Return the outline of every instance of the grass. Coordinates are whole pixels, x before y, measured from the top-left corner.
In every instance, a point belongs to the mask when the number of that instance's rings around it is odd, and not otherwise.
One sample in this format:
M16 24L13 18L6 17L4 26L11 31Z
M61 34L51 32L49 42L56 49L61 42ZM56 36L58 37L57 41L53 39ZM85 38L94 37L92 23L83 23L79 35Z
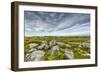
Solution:
M46 52L44 56L44 59L47 60L60 60L67 59L67 58L64 53L65 52L59 51L61 52L55 52L52 56L50 53Z
M62 37L58 36L60 37L52 36L46 36L42 37L41 35L41 37L37 36L32 36L34 37L25 37L24 44L24 52L26 53L30 50L29 45L31 43L35 43L39 44L42 42L40 41L45 41L50 42L52 40L56 40L58 42L62 42L71 46L62 45L58 45L61 47L59 48L65 49L66 48L71 49L74 53L74 58L77 59L86 59L91 57L88 56L83 54L91 53L90 52L90 46L88 47L80 47L82 48L78 47L78 44L76 43L90 43L90 37L75 37L77 36L73 37ZM48 52L48 50L44 50L45 52L44 59L47 60L56 60L69 59L66 57L65 56L64 52L60 51L62 52L59 52L55 53L52 57ZM50 48L49 49L50 51Z
M32 37L25 37L25 44L31 43L34 42L38 43L45 40L48 42L52 40L57 40L57 41L66 43L69 42L81 42L79 43L85 42L89 42L90 41L89 37L63 37L49 36L40 37L38 36L34 36Z

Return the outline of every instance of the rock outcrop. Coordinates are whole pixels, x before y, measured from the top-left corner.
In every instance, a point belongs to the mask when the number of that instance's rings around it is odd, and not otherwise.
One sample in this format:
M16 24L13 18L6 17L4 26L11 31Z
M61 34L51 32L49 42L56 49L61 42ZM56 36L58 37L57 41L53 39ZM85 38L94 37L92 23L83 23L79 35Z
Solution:
M41 41L41 43L36 44L38 43L30 43L29 45L30 51L29 49L28 53L25 54L25 61L42 61L46 59L44 59L45 53L49 53L51 56L55 54L56 53L58 53L61 57L61 55L65 55L67 59L74 59L74 53L72 49L71 49L67 47L72 47L70 46L75 44L73 43L68 44L67 42L67 44L63 42L58 42L54 40L52 40L48 42L46 41ZM88 47L90 45L88 43L82 44L77 43L78 46L79 44L79 47L84 46ZM84 52L85 53L82 55L86 56L84 55L89 55L89 54ZM61 47L62 46L64 47Z

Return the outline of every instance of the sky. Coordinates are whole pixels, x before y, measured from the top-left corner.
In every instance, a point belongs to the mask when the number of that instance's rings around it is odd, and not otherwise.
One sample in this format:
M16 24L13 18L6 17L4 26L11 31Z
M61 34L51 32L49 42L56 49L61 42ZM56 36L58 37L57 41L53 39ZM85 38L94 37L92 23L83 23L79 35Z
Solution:
M90 36L90 14L82 13L70 13L64 12L66 13L56 12L49 12L33 11L24 11L24 21L25 29L24 27L25 36Z

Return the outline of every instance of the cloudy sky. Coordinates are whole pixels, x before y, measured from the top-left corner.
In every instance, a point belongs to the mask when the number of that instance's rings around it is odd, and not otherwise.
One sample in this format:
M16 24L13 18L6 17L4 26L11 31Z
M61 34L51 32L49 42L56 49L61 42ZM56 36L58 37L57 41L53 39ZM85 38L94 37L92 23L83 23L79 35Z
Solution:
M89 36L90 34L90 14L76 13L68 13L52 12L48 12L32 11L24 11L24 16L25 32L25 36Z

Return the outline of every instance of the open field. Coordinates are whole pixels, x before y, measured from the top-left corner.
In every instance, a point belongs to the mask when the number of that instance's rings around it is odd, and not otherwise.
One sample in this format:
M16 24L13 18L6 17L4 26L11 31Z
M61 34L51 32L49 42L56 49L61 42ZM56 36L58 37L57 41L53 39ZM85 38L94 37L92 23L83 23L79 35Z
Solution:
M86 59L90 58L90 37L68 37L58 36L60 37L56 36L34 36L30 37L25 37L24 44L24 51L25 55L24 57L24 61L42 61L57 60L65 60L69 59L67 60L72 59Z

